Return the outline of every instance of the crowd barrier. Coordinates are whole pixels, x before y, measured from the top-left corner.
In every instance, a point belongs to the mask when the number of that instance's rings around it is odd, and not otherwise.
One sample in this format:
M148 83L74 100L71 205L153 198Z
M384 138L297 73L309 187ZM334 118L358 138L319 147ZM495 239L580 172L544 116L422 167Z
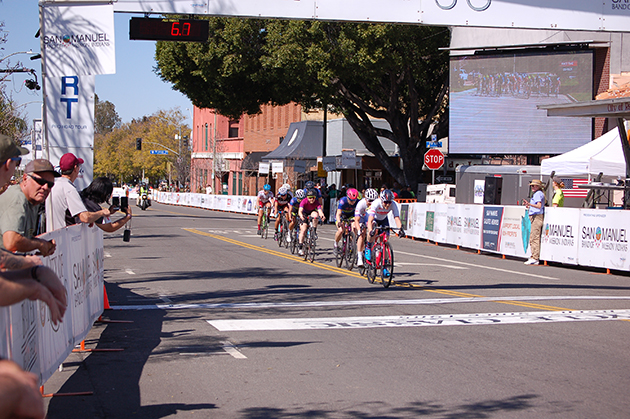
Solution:
M50 312L47 306L40 301L26 301L7 307L0 307L0 356L14 361L25 370L33 373L39 377L40 385L44 384L65 360L75 346L83 340L104 309L104 271L103 234L99 228L78 224L39 236L47 240L54 239L56 243L56 249L53 255L42 258L44 264L54 270L66 288L68 297L68 307L62 322L55 326L50 320Z
M401 216L407 235L415 238L510 256L528 258L531 254L529 243L531 225L525 206L488 206L475 204L400 203ZM541 260L545 261L618 270L630 270L630 253L627 228L630 224L630 211L546 207L541 243ZM256 198L251 196L212 195L166 192L156 192L153 198L162 203L252 214L256 212Z

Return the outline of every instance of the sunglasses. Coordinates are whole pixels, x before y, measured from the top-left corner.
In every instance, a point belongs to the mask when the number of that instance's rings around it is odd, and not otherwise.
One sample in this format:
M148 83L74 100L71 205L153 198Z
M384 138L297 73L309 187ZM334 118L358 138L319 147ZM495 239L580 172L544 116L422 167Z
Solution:
M391 201L383 201L383 204L385 205L389 205L393 202Z
M316 197L312 196L308 196L307 199L312 200L316 199Z
M27 175L27 176L34 180L38 185L42 186L46 185L50 188L49 189L53 187L54 186L54 182L48 181L42 178L33 176L34 175L28 174Z

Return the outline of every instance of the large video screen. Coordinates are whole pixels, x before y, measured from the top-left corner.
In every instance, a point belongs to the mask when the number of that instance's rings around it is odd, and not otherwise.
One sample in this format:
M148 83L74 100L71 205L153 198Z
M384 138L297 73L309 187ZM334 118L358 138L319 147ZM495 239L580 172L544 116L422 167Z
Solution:
M537 109L537 105L560 104L592 100L593 55L591 51L571 51L540 54L507 54L484 56L472 56L452 57L450 63L450 95L449 154L561 154L585 144L592 139L592 118L547 117L546 111Z

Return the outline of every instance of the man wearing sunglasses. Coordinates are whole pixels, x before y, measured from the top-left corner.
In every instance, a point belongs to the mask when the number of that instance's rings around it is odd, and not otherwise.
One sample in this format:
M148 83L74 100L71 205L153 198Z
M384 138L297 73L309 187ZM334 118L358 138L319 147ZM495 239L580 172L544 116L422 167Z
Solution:
M3 211L0 215L0 234L2 234L2 247L11 252L22 252L39 251L44 257L53 254L56 246L54 240L48 241L35 237L38 233L39 208L44 203L54 185L54 178L60 176L49 161L44 159L36 159L26 165L25 172L19 185L11 185L0 197L0 207Z

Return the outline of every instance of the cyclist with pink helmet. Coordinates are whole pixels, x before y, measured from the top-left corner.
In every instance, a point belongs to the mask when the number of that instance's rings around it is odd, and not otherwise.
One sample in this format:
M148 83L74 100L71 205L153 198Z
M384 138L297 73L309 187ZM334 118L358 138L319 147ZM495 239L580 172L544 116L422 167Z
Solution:
M351 188L346 191L346 196L341 198L338 203L336 214L336 221L337 231L335 235L334 250L335 254L336 254L339 242L343 235L343 230L342 219L352 223L354 218L355 210L358 200L359 193L356 188Z

